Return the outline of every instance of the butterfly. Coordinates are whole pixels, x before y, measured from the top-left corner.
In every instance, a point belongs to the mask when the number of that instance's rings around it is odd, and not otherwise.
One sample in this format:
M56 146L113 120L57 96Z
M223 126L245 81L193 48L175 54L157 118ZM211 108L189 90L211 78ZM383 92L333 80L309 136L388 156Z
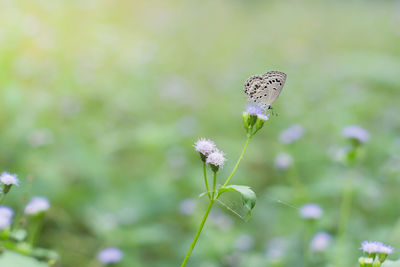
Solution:
M244 86L244 92L247 94L249 102L258 106L264 109L271 109L270 105L278 98L282 90L286 80L286 74L282 72L276 71L270 71L262 75L255 75L250 77L246 82Z

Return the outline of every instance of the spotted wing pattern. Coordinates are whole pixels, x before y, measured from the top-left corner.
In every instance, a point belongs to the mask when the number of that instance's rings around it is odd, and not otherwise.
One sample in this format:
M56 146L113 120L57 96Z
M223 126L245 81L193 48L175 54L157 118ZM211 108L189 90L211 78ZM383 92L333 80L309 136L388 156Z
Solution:
M274 71L270 71L262 75L255 75L249 78L246 82L244 88L244 92L247 94L249 102L260 106L265 109L269 107L279 96L282 90L286 80L286 74L282 72Z

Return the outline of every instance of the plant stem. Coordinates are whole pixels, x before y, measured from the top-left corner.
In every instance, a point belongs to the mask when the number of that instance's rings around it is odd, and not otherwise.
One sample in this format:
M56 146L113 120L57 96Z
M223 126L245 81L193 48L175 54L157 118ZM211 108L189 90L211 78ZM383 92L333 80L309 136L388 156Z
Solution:
M2 193L0 199L0 204L2 204L5 198L6 194L4 193Z
M204 215L200 225L195 236L193 241L185 257L181 266L182 267L186 266L186 262L187 263L192 252L200 235L205 223L208 216L210 212L213 205L214 201L215 200L211 199L208 206L206 211Z
M190 247L185 257L181 266L182 267L186 266L186 265L195 246L203 228L209 214L213 205L215 200L217 199L219 195L214 193L216 193L217 171L214 171L213 188L212 192L212 196L210 197L206 174L206 165L204 162L203 167L204 175L207 191L210 198L210 201L199 227ZM251 134L247 134L247 139L240 156L234 168L222 187L225 187L229 182L232 177L236 171L246 151L248 145L252 136Z
M43 213L40 213L31 217L29 222L30 224L30 229L27 240L29 244L33 247L34 244L37 238L37 236L39 233L42 223Z
M208 197L211 199L210 191L209 189L207 177L206 163L204 162L203 161L203 165L204 179L206 188Z
M213 200L215 200L214 195L215 197L216 188L217 174L217 172L214 172L213 184L212 199Z
M345 238L346 234L346 230L347 224L350 216L351 210L353 185L352 187L353 182L351 178L348 180L343 192L341 209L340 218L338 229L338 234L339 238Z
M232 177L236 171L243 157L249 143L251 138L251 135L248 135L247 138L246 142L244 146L241 154L234 168L229 176L222 187L225 187L229 182Z

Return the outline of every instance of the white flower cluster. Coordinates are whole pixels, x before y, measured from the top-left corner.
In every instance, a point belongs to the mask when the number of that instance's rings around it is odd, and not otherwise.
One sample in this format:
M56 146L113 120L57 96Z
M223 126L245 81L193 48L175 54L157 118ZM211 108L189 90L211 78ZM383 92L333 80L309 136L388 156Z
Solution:
M208 139L202 138L200 138L195 144L194 146L196 151L198 151L204 158L206 163L216 167L223 167L224 164L226 160L225 155L222 151L218 150L214 142Z
M30 202L26 205L24 212L28 215L35 215L39 213L47 210L50 208L50 204L47 198L41 197L33 197Z
M369 254L380 253L388 255L392 253L394 250L394 248L381 242L375 241L363 241L361 245L362 247L360 248L364 251L362 252Z
M321 217L323 213L323 211L321 207L317 204L313 203L309 203L304 205L300 208L300 215L305 219L317 219Z
M1 230L11 225L13 215L13 211L11 208L3 206L1 206L0 209L0 230Z
M7 172L3 172L0 177L0 181L5 185L10 186L10 185L14 185L18 186L19 181L16 174L11 174Z

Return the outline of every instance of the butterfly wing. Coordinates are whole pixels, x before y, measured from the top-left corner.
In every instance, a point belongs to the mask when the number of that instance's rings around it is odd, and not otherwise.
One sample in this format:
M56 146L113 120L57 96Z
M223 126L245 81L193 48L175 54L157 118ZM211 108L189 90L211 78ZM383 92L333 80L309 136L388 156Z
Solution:
M282 90L286 80L286 74L281 72L275 71L271 71L266 73L263 75L263 80L265 85L263 90L257 94L262 97L259 98L261 104L270 105L278 98Z
M247 94L249 103L250 102L254 102L255 104L255 101L252 101L255 94L256 94L263 84L264 83L263 76L259 75L253 75L255 76L251 76L246 82L244 88L244 92Z
M271 71L261 75L256 75L251 77L246 81L244 90L248 97L249 102L260 106L265 109L269 107L279 96L282 90L286 80L286 74L282 72L275 71Z

